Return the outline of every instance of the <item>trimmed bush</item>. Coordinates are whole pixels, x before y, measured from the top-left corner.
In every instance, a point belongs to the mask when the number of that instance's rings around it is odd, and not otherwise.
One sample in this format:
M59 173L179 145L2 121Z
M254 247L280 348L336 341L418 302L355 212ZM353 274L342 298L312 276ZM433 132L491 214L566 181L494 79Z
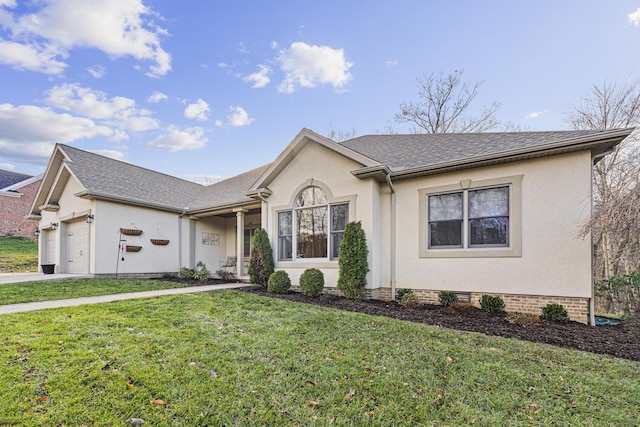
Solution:
M504 311L505 307L504 300L499 296L486 295L482 295L480 301L480 305L483 310L492 313L496 313Z
M567 312L563 305L559 304L551 303L553 304L548 304L542 308L542 318L546 320L557 322L565 323L569 321L569 317Z
M279 294L283 294L287 293L291 286L291 282L289 277L285 270L280 270L271 274L268 280L267 288L268 292Z
M396 291L396 296L395 300L399 303L401 302L404 296L405 295L409 293L413 293L413 290L411 289L406 288L402 288L397 290Z
M319 269L313 268L309 268L304 271L300 277L300 289L302 294L311 297L318 297L321 295L324 288L324 274Z
M444 306L444 307L448 307L455 303L458 299L456 295L453 291L439 291L438 296L440 304Z
M274 266L273 255L267 232L263 229L257 229L254 233L251 242L251 252L249 264L250 283L259 285L263 287L267 286L269 278L274 271Z
M418 308L421 304L417 295L412 291L411 291L407 293L404 293L403 297L402 298L399 303L401 305L406 308Z
M198 280L200 281L204 281L208 280L210 276L210 272L209 271L206 267L205 263L201 261L198 261L196 270L193 274L193 278Z
M182 267L184 268L181 268L178 274L179 278L181 279L190 280L194 278L195 270L186 267Z
M364 298L364 290L367 283L366 276L369 271L368 260L368 251L365 234L360 221L348 222L345 228L343 240L340 245L340 249L338 261L339 267L339 274L337 286L344 294L346 298L355 300Z

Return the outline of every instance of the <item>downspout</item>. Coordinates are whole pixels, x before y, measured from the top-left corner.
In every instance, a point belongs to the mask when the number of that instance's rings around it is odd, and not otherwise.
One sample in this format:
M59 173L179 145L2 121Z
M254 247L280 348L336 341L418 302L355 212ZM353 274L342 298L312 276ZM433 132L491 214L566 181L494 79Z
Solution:
M595 326L595 285L594 278L595 280L594 263L594 244L593 233L590 231L591 243L590 247L591 253L591 295L589 307L589 322L590 326ZM594 191L593 185L594 179L594 168L597 161L616 150L615 147L598 155L592 155L591 160L591 196L590 201L591 206L590 215L593 215L594 203L593 197Z
M393 184L391 178L389 171L386 175L386 180L388 184L391 191L391 256L390 265L391 287L391 298L394 302L396 298L396 192Z
M183 208L182 212L179 214L178 221L178 270L179 270L183 267L182 262L182 218L186 213L188 209L189 208Z
M265 204L265 216L264 214L265 221L265 225L268 225L268 202L264 197L262 191L260 191L257 193L257 197ZM265 229L265 227L263 224L261 228Z

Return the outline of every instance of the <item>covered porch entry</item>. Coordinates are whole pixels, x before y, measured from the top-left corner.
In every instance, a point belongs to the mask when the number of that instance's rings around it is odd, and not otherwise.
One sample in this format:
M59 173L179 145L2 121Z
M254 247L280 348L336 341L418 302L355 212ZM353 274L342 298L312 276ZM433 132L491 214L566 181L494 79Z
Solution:
M221 270L232 273L240 280L249 280L248 268L251 244L251 240L255 231L262 227L262 210L259 202L249 205L237 206L201 212L189 216L190 224L190 241L194 243L190 262L192 269L198 261L204 262L212 275Z

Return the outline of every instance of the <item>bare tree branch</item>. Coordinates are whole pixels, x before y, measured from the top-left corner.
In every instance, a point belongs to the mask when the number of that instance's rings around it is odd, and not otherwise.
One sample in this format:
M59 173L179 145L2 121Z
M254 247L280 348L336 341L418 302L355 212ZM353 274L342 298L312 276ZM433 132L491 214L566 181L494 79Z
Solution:
M419 133L483 132L496 127L499 123L495 116L501 105L495 102L483 108L478 116L465 116L465 114L476 97L483 82L478 81L471 84L462 81L463 70L457 70L445 76L441 75L424 75L417 78L418 86L418 95L421 101L417 103L410 103L404 102L400 104L400 111L394 115L394 122L410 124L412 132Z

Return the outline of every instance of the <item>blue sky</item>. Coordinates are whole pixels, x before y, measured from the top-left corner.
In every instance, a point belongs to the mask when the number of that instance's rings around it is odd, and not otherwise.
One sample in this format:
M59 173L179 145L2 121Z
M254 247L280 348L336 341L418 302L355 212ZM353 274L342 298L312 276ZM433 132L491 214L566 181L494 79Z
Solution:
M594 86L606 82L623 82L640 77L640 0L598 1L475 1L301 1L49 0L0 0L0 168L31 174L43 172L56 141L184 178L205 182L231 176L272 161L304 126L326 136L331 130L364 134L409 131L405 126L392 123L402 101L416 101L416 77L463 69L465 82L484 81L473 107L478 109L495 101L500 103L499 120L530 131L567 129L566 116Z

